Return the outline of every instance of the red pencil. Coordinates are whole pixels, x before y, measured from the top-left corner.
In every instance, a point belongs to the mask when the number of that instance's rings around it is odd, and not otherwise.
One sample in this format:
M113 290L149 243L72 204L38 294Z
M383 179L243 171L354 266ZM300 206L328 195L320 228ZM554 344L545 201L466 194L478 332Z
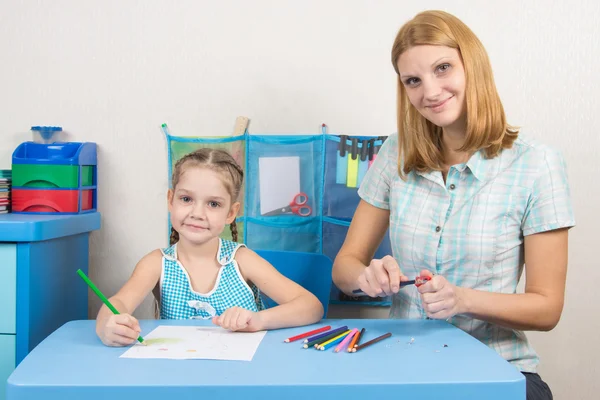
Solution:
M291 342L311 336L328 330L332 328L329 325L324 327L313 330L299 335L294 336L284 340L284 342L288 343Z

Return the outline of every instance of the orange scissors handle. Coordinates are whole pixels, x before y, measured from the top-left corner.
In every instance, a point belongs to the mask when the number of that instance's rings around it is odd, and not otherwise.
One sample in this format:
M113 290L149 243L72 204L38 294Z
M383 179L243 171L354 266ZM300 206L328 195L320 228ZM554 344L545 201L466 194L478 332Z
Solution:
M307 205L308 200L308 196L303 192L299 192L301 193L296 194L293 199L290 205L291 212L297 215L302 216L308 216L312 214L312 208Z
M289 205L294 206L301 206L307 203L308 201L308 197L305 193L301 192L294 196L292 203Z
M312 214L312 209L310 206L306 205L291 205L290 207L292 212L297 215L302 216L308 216Z

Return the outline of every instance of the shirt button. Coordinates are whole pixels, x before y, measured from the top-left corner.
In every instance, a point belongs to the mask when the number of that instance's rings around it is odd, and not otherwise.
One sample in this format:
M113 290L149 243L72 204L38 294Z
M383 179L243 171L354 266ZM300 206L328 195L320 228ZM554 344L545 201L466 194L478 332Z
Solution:
M438 225L435 229L436 232L440 232L441 231L441 227L439 226Z
M449 190L453 190L457 187L453 184L451 184L449 188L451 189Z

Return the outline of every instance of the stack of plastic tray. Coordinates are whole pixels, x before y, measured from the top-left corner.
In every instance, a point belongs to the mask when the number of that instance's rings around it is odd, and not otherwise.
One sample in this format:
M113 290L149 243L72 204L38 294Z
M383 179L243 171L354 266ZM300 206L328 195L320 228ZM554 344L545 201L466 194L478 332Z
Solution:
M12 159L12 213L53 213L74 214L97 211L97 159L96 144L89 142L80 143L76 142L57 142L50 144L46 144L31 142L24 142L15 149Z

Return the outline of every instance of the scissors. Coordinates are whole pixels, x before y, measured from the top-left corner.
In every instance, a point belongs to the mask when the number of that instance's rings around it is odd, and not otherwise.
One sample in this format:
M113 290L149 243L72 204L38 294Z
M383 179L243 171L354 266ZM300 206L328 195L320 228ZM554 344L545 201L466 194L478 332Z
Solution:
M301 216L308 216L312 214L312 208L306 204L308 201L308 197L305 193L301 192L294 196L293 200L288 205L266 213L264 216L271 216L284 214L288 213L292 213Z
M418 287L426 283L426 282L431 280L431 277L427 276L421 277L423 276L417 276L414 280L404 281L405 282L400 282L400 288L410 285L414 284L417 288ZM358 296L366 296L366 292L365 294L361 289L357 289L352 291L352 293Z

